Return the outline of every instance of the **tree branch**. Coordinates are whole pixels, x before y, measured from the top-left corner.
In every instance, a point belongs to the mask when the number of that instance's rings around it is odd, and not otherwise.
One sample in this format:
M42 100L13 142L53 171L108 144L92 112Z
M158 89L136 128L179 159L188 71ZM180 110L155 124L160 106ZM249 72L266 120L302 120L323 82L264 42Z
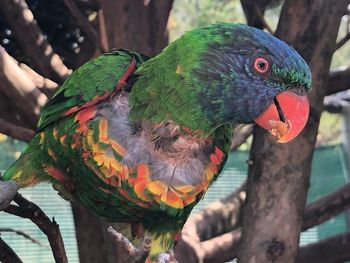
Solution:
M21 260L8 244L0 237L0 262L5 263L22 263L22 261Z
M241 231L240 225L241 207L244 201L245 185L242 185L239 189L223 200L215 202L210 205L206 208L190 217L183 228L182 237L175 249L175 257L181 262L186 259L186 262L197 262L201 260L205 262L215 262L215 259L223 256L227 261L237 257L238 253L238 247L240 243ZM321 198L306 206L303 219L302 230L303 231L320 224L329 219L350 208L350 182L335 191Z
M233 231L203 242L202 241L201 246L204 251L205 256L204 257L203 262L208 263L218 263L225 262L229 261L237 256L241 239L241 230L240 228Z
M316 225L318 225L333 217L342 212L350 208L350 184L349 182L335 191L329 194L318 199L312 203L306 206L303 219L302 230L304 231Z
M199 241L204 241L210 239L214 237L231 231L238 227L240 223L240 217L241 209L242 205L245 200L245 183L242 186L225 198L221 200L212 203L204 209L193 215L189 217L181 233L190 236ZM207 222L204 225L203 222Z
M29 142L33 137L35 133L34 130L19 126L6 121L0 118L0 133L2 133L11 137L22 141Z
M88 37L98 50L101 50L100 43L97 33L93 27L91 25L88 20L81 12L77 6L75 1L68 0L64 0L64 2L74 18L76 19L77 23L81 29L85 32Z
M342 91L335 94L328 96L327 95L324 99L324 110L327 111L331 113L342 113L344 109L345 108L349 106L350 102L350 91Z
M42 76L36 72L24 63L20 63L19 66L27 75L30 79L36 86L41 91L49 98L51 98L54 93L57 89L58 88L58 84L49 79Z
M325 239L299 248L298 255L296 261L298 263L320 263L318 262L326 263L345 262L350 260L350 232L342 234Z
M45 76L60 84L68 77L71 72L64 64L59 56L55 53L43 34L42 33L31 11L24 0L18 0L14 1L4 1L0 10L13 31L16 38L21 46L21 48L31 61L35 69Z
M346 33L348 34L338 42L337 43L336 49L338 50L339 49L350 39L350 33Z
M34 128L37 121L39 115L40 109L47 101L47 97L42 93L17 64L15 60L0 46L0 85L2 88L3 93L7 95L11 100L12 105L16 105L17 108L21 110L21 115L25 116L29 125Z
M129 262L134 262L132 263L140 262L144 262L144 261L147 257L150 249L151 241L150 239L145 238L143 241L141 248L137 248L123 235L111 226L110 225L107 229L107 230L113 237L115 242L121 244L128 256Z
M214 202L204 209L190 217L183 228L181 238L175 248L175 258L180 262L213 262L214 258L219 254L225 255L225 259L234 258L237 252L237 248L236 246L240 237L240 228L236 230L240 225L241 211L242 205L245 199L245 184L244 184L234 192L222 200ZM217 250L214 249L215 246Z
M53 218L52 222L41 209L35 204L29 201L23 197L19 194L17 194L14 200L19 206L11 205L7 207L4 211L11 214L24 218L28 218L39 227L42 232L45 233L48 238L56 263L68 263L63 241L59 228L59 226Z
M329 77L326 91L326 95L329 95L337 93L345 90L350 89L350 67L346 67L342 66L344 67L339 67L329 73Z
M273 32L270 26L269 26L264 18L264 13L266 8L270 1L266 1L267 3L263 5L259 6L257 1L253 0L241 0L241 5L245 14L247 20L247 24L254 27L261 29L266 29L269 33L273 34Z
M12 228L0 228L0 233L3 232L12 232L18 235L22 236L27 239L31 241L33 243L38 245L42 247L48 247L44 245L40 242L41 241L35 239L28 234L21 230L17 230Z
M253 131L253 124L249 124L251 125L241 125L234 129L231 145L231 151L234 151L240 147L248 138L252 133Z

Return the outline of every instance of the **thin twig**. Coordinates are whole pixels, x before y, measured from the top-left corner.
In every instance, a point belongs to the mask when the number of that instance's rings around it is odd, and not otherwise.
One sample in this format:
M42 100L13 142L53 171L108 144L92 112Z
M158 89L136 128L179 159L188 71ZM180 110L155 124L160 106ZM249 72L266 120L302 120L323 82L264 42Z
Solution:
M19 194L17 194L14 200L19 206L11 205L4 210L6 212L20 217L29 219L38 226L43 233L45 233L48 238L56 263L68 263L63 241L59 228L59 226L54 219L50 220L46 214L35 204L29 201L23 197Z
M42 247L48 248L49 247L43 244L38 240L35 239L28 234L21 230L17 230L12 228L0 228L0 232L12 232L18 235L20 235L29 240L33 243L38 245Z
M346 33L348 34L338 42L336 46L336 50L340 49L349 39L350 41L350 33Z

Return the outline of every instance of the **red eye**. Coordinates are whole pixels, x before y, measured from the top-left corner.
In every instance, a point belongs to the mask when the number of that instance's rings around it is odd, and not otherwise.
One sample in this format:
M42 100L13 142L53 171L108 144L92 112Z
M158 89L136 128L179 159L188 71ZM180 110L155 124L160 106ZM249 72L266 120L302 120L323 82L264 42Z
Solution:
M267 72L269 68L269 63L267 59L266 61L266 59L262 57L257 57L259 58L256 58L253 64L253 67L255 71L261 74L263 74Z

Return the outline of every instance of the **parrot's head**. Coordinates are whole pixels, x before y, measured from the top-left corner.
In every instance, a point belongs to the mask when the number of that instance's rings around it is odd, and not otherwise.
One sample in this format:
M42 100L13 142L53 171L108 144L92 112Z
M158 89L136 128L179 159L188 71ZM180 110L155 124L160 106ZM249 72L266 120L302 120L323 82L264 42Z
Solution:
M172 43L157 56L147 61L138 71L141 76L134 90L131 98L134 116L139 113L139 118L147 117L155 122L171 119L189 129L202 131L202 134L209 134L218 127L226 123L255 123L267 130L276 137L278 142L288 142L297 136L303 129L308 119L309 109L307 94L311 88L311 72L303 58L290 46L271 35L258 29L241 24L221 23L190 31Z
M282 143L290 141L300 133L308 120L309 110L309 105L307 94L311 87L311 72L303 58L290 46L271 35L255 28L239 24L218 24L211 27L208 31L212 40L207 42L207 49L202 53L200 62L193 70L193 80L208 84L203 86L203 88L198 97L200 102L206 110L209 119L224 121L230 121L238 123L255 123L267 130Z

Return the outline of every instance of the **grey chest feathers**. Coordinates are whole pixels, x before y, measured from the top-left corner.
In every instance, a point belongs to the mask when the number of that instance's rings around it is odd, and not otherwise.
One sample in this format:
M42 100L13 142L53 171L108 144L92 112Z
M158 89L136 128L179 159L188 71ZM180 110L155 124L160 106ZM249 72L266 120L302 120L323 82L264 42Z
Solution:
M210 161L210 155L214 150L215 146L208 140L199 139L190 135L180 133L180 127L171 121L163 122L155 125L150 123L146 120L141 120L137 122L130 122L128 118L129 111L128 94L123 92L115 96L110 100L101 104L96 117L99 118L105 118L108 122L108 136L119 143L126 151L123 161L128 167L134 167L138 164L143 163L149 165L151 172L151 178L154 180L159 180L165 183L169 186L192 185L196 185L202 182L204 177L204 172Z

